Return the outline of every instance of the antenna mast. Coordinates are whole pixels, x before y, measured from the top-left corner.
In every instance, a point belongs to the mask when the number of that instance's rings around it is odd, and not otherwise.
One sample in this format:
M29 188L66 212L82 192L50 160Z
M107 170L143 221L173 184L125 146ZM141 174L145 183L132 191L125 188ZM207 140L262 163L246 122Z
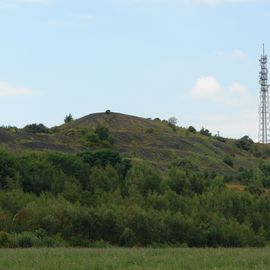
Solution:
M270 143L270 132L269 111L269 98L268 71L267 64L268 60L268 56L265 53L264 43L263 45L263 54L260 59L260 68L261 66L260 75L260 96L259 117L259 137L258 139L259 143L265 144Z

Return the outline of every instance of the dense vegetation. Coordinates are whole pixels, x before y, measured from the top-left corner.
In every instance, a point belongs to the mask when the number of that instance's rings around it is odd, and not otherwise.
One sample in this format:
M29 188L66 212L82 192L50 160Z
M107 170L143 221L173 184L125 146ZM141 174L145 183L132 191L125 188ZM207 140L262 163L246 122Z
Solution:
M205 128L198 131L192 126L186 129L178 126L178 120L174 117L164 120L157 119L153 120L115 113L108 110L104 113L94 114L75 120L70 113L64 118L65 125L49 128L42 124L30 124L21 129L12 126L0 128L0 229L0 247L63 246L146 246L234 247L251 246L265 246L270 240L270 148L266 145L256 144L247 136L234 140L215 135Z
M264 246L270 239L270 194L267 189L270 185L270 166L262 160L260 167L261 176L255 176L252 170L242 170L234 177L223 177L207 172L195 172L187 167L183 169L176 160L168 170L161 170L146 163L132 161L123 158L117 153L110 150L90 151L73 154L67 154L52 152L15 152L1 150L0 155L0 231L0 245L4 247L59 246L86 246L101 245L142 246L160 246L165 245L199 247L219 247ZM245 190L230 189L227 185L227 181L245 184Z

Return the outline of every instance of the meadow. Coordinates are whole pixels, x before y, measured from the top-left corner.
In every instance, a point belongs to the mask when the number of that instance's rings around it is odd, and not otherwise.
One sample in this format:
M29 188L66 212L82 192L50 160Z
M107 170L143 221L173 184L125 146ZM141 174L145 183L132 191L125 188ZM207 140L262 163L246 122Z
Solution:
M263 270L270 269L270 258L269 256L270 248L266 248L256 249L252 248L232 249L196 249L180 248L172 249L173 248L162 249L128 248L130 249L117 248L87 249L65 248L60 248L56 249L0 249L0 269L3 270L61 270L104 270L116 269L121 270L126 270L130 269L139 270L156 269L177 270L181 269L186 270L251 270L249 269Z

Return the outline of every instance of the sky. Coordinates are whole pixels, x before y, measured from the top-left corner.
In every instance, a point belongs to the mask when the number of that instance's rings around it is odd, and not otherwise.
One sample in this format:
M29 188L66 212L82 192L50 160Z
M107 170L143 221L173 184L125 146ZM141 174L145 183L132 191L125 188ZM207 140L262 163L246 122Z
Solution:
M236 138L248 135L256 141L258 132L259 78L259 58L262 52L262 43L265 43L266 51L270 53L270 0L67 0L0 0L0 125L9 125L21 127L31 123L43 123L49 127L62 124L65 115L71 113L75 119L93 113L108 110L149 118L167 119L172 116L178 117L180 126L187 127L191 125L199 129L203 126L215 134L219 131L222 136Z

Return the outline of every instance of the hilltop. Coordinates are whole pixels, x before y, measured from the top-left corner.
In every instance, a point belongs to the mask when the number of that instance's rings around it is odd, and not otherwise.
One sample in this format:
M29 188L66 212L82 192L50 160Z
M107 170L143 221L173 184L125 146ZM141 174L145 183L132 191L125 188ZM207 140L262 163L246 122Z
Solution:
M210 171L224 175L231 175L236 173L242 168L250 170L258 171L258 166L262 158L267 161L270 154L270 147L263 145L253 144L251 149L247 151L238 146L236 140L204 135L199 132L192 132L184 128L172 126L166 121L147 119L139 117L117 113L108 112L91 114L63 125L50 129L45 132L32 131L28 129L0 128L0 142L2 146L16 150L47 150L71 153L76 153L87 150L94 150L106 148L110 148L121 153L125 157L129 158L136 162L147 162L152 164L161 168L168 168L172 162L177 163L180 167L197 171ZM108 129L112 142L99 142L95 134L96 127L104 127Z

